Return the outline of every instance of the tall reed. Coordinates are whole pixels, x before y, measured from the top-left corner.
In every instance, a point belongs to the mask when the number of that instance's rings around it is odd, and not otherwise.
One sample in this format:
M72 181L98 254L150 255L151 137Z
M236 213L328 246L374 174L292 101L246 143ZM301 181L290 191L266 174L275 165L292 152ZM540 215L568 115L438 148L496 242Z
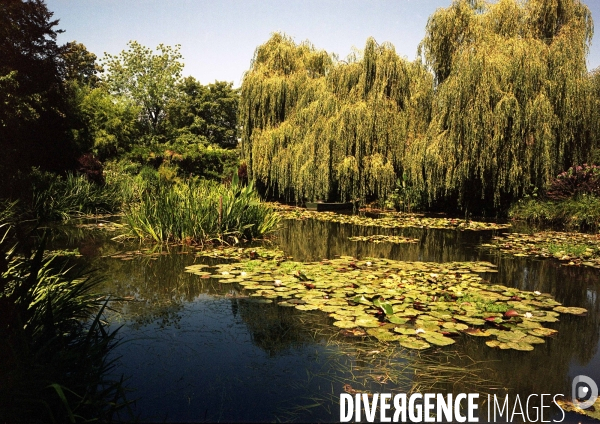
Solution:
M236 175L229 186L205 180L189 180L183 183L171 184L162 181L154 188L148 190L142 194L141 202L130 206L125 213L125 221L132 235L145 239L152 239L158 242L177 242L198 243L213 239L239 241L240 239L249 240L263 236L274 230L278 222L278 216L265 204L260 199L252 183L242 187Z
M43 220L67 220L72 216L76 215L110 213L118 210L120 203L120 196L115 189L106 185L98 185L87 180L85 176L69 174L65 177L48 174L44 174L41 178L34 179L32 210L36 218Z
M114 359L109 359L108 354L116 344L116 330L110 331L102 318L108 300L94 291L97 281L84 277L80 271L57 264L54 258L45 257L43 241L30 256L15 240L12 226L7 223L7 214L0 214L4 220L0 225L0 324L0 361L0 420L4 422L44 422L69 423L95 420L103 422L112 420L119 410L127 406L121 380L112 380L107 376L114 366Z

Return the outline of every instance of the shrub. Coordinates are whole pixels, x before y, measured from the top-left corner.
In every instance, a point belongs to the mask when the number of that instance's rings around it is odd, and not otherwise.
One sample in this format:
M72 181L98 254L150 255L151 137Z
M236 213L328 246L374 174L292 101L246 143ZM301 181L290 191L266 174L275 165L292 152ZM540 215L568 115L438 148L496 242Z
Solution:
M512 206L509 212L509 216L514 219L524 220L531 224L538 225L546 225L563 228L569 230L578 230L597 231L600 227L600 198L589 195L582 195L560 201L529 199L523 200Z
M584 194L600 196L600 166L583 164L583 166L575 166L560 174L552 181L547 193L547 197L552 200L562 200Z
M104 185L105 181L102 163L93 155L88 153L80 156L78 160L79 166L77 170L80 174L84 175L90 182L95 183L99 185Z

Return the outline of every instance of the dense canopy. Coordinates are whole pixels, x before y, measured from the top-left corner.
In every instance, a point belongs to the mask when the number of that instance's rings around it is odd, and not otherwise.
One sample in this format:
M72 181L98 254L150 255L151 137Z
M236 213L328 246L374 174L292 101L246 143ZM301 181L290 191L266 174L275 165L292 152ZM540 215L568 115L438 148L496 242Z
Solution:
M586 161L596 144L598 98L593 76L587 72L586 57L593 30L590 11L578 0L503 0L493 3L476 0L456 0L449 8L437 10L428 21L426 36L420 46L420 58L413 63L397 56L392 45L368 39L364 50L344 62L306 42L298 44L278 33L258 49L242 84L240 111L244 155L252 176L264 184L268 193L287 200L348 199L368 200L387 197L399 179L404 177L431 202L449 202L464 210L495 209L536 188L543 189L553 176L572 165Z

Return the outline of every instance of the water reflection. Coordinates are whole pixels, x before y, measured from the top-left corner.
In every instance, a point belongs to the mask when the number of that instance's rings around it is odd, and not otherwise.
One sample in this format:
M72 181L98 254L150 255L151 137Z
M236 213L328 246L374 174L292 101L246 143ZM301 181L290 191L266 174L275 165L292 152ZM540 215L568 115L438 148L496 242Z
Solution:
M167 250L154 257L136 257L127 261L106 257L118 252L139 249L140 245L123 245L109 240L110 235L80 231L54 243L77 248L106 281L105 290L127 300L113 303L115 323L126 323L122 335L129 340L121 349L122 365L118 371L132 375L132 386L138 387L138 410L144 420L197 421L269 421L275 419L319 421L335 421L340 418L336 403L343 386L349 382L363 390L392 392L418 387L434 392L484 392L525 396L534 393L570 393L571 379L578 374L584 374L600 382L600 358L598 351L600 321L600 273L594 268L560 266L556 261L509 257L477 248L492 236L492 232L478 232L418 229L381 229L308 220L283 222L276 244L297 260L317 260L343 255L386 258L409 261L490 261L498 266L498 272L483 275L489 282L531 291L550 292L564 305L585 307L589 312L586 317L561 316L561 321L547 326L560 330L558 335L530 352L504 351L488 348L481 338L464 336L455 345L422 355L399 353L390 346L382 348L368 342L341 338L326 314L253 302L238 284L228 284L183 272L186 266L202 261L215 265L215 261L197 257L184 247ZM375 234L396 234L419 239L418 243L401 245L352 242L347 237ZM391 363L399 370L383 384L377 378L392 371ZM464 369L462 378L455 378L458 369ZM379 353L364 355L376 349Z

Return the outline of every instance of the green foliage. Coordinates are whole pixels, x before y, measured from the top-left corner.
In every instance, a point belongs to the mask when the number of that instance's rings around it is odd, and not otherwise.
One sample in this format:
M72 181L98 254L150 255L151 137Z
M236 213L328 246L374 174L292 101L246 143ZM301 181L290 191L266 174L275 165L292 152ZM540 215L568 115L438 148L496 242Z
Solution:
M81 272L63 268L55 263L55 258L45 258L42 242L33 255L19 254L14 244L13 235L4 222L0 226L0 307L2 312L0 319L0 356L3 362L0 372L0 415L5 422L46 422L50 423L85 422L89 420L108 421L126 405L122 382L109 379L108 375L113 369L114 360L108 359L108 354L116 344L116 331L110 331L102 317L106 304L106 299L93 291L97 282L82 277Z
M110 94L102 87L92 89L78 86L79 94L78 109L83 125L74 135L80 144L88 146L95 155L103 160L116 157L130 150L142 134L138 118L141 109L130 100L123 96L115 96Z
M44 221L51 220L67 220L73 215L111 213L119 209L121 199L117 195L117 191L105 185L101 186L91 182L83 175L68 174L64 177L49 173L44 173L34 169L31 176L33 187L32 211L36 219Z
M420 48L426 61L435 75L437 84L428 134L411 146L407 154L406 167L417 188L427 192L429 200L454 198L465 209L485 209L486 205L498 207L519 196L531 185L543 189L553 175L573 164L583 162L596 141L590 130L597 127L598 116L594 107L597 102L593 95L592 78L587 74L586 57L593 29L590 10L578 0L529 0L524 2L509 0L494 2L456 0L449 8L437 10L429 19L425 37Z
M261 182L272 195L290 200L366 200L371 197L385 198L391 191L401 171L405 148L416 137L425 132L430 113L431 97L433 93L432 78L419 63L412 63L400 58L390 44L379 45L372 39L368 40L362 57L349 58L349 63L338 61L324 51L316 49L307 42L298 45L284 35L274 34L269 41L256 49L251 68L245 75L241 90L240 111L243 157L248 165L249 176Z
M401 178L397 179L395 188L391 194L387 198L384 204L385 207L392 208L398 211L406 212L410 213L414 210L418 210L423 207L423 202L422 193L414 188L407 177L406 173L404 173Z
M494 300L485 299L475 294L468 293L463 296L456 299L456 303L470 303L475 305L477 309L486 312L499 313L503 313L507 311L510 307L505 303L500 302L496 303Z
M137 237L151 239L157 242L181 242L194 243L207 241L213 239L228 240L251 239L263 236L272 231L277 226L278 216L267 206L261 202L252 184L242 187L234 176L231 185L227 186L203 180L191 180L178 184L170 184L162 179L155 188L142 192L141 203L132 205L126 210L125 219L131 234Z
M216 181L221 181L239 167L238 151L200 143L187 143L175 142L146 146L136 145L131 152L123 156L126 160L156 169L163 168L170 168L177 177L186 177L195 176Z
M552 244L548 245L548 251L553 255L557 255L561 254L562 256L566 255L568 256L581 257L585 254L587 249L589 249L589 245L573 244L568 243L564 244Z
M167 108L167 125L178 135L177 140L191 136L222 147L233 147L237 145L237 118L239 99L239 91L232 88L232 83L215 81L217 82L204 86L192 77L187 77L177 87L180 94L176 99L172 99Z
M514 219L527 221L529 223L535 225L540 225L553 226L570 230L580 230L597 231L600 227L600 198L588 195L582 195L580 196L560 201L556 201L532 199L525 199L518 202L511 207L509 211L509 216Z
M62 70L64 80L76 82L81 85L92 87L98 86L99 78L97 74L103 72L103 68L96 62L97 56L89 51L83 44L73 41L67 43L62 50L60 59L63 63Z
M155 54L152 50L139 44L135 41L129 41L128 50L124 50L117 57L106 53L103 63L106 69L106 75L103 79L110 93L126 97L141 109L142 122L146 124L151 133L158 133L165 118L166 107L169 102L178 96L177 84L179 83L183 66L179 45L173 47L160 44L157 48L159 54Z
M48 170L66 169L74 165L74 161L78 154L68 135L67 125L70 112L64 90L62 76L62 65L59 59L62 49L56 42L58 20L52 20L52 14L47 8L44 2L39 0L9 0L0 2L0 76L0 139L2 143L2 154L0 158L0 192L4 196L17 197L23 188L16 183L19 171L23 172L33 166L38 166Z

